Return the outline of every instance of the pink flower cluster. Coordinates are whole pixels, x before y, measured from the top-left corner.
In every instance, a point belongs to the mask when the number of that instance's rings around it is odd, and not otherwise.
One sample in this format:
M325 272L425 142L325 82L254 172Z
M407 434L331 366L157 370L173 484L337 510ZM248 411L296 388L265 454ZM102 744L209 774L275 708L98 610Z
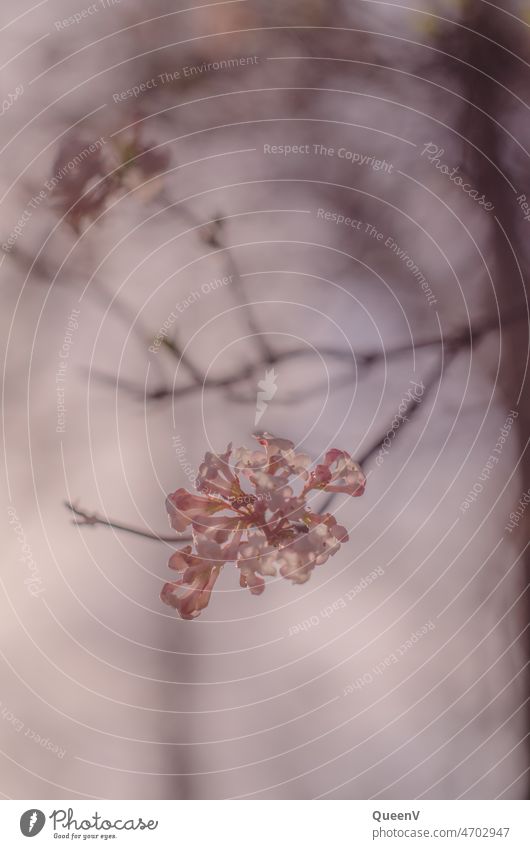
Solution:
M170 158L166 148L146 142L142 138L141 123L133 124L132 130L111 137L110 143L106 143L103 137L92 143L73 131L64 139L58 151L53 170L54 175L51 181L54 201L64 218L72 227L79 235L86 223L97 219L110 204L126 192L141 187L143 195L146 199L161 189L161 175L169 168Z
M179 573L177 579L164 585L161 595L163 601L177 610L183 619L195 619L208 604L216 581L225 562L235 562L240 574L240 586L249 588L251 593L258 595L265 590L265 577L279 574L297 584L305 583L316 566L323 564L348 540L347 530L329 513L320 514L312 511L307 502L309 492L316 490L359 496L364 492L365 478L360 468L345 451L333 449L326 453L323 463L310 470L310 458L302 453L296 453L293 442L264 433L255 436L262 448L257 450L241 448L233 453L231 444L223 455L207 453L200 467L196 483L198 495L181 488L169 495L166 502L171 526L179 533L192 529L194 543L174 552L169 561L169 567Z

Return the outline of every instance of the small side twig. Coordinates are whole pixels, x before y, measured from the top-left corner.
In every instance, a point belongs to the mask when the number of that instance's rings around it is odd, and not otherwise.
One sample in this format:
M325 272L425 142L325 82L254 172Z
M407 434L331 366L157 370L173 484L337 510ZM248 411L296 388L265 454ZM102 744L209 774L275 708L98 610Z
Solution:
M84 526L88 525L92 526L101 525L123 531L160 542L169 542L174 543L187 542L191 541L191 537L183 536L178 537L173 535L169 536L157 534L153 532L130 525L104 518L95 513L89 513L69 501L64 502L65 507L73 513L76 518L72 519L73 524L80 526Z

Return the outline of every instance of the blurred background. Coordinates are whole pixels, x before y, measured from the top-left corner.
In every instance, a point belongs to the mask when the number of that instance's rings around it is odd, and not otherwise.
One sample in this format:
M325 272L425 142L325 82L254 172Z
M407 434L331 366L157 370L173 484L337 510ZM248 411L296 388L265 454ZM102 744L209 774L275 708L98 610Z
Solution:
M230 0L218 3L55 0L2 3L1 291L4 479L0 704L1 794L7 798L304 798L524 798L528 779L527 581L530 501L527 276L530 218L528 77L530 6L526 1L416 0L406 5L378 0ZM164 506L165 494L190 484L206 450L252 444L259 384L273 368L276 390L258 426L293 441L316 461L331 447L344 448L362 463L369 480L363 499L334 498L329 508L350 531L350 541L302 587L273 579L259 598L239 588L236 567L225 566L211 604L197 622L183 621L158 598L174 548Z

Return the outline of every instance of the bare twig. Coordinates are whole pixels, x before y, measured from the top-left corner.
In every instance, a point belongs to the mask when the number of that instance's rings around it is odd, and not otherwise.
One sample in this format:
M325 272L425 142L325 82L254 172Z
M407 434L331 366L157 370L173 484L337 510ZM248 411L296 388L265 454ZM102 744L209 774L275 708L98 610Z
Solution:
M399 432L407 423L411 421L418 409L421 402L425 399L436 383L438 378L441 381L443 377L443 372L458 354L461 346L454 345L446 354L431 374L424 385L424 391L420 399L413 395L407 404L398 424L393 430L395 440ZM364 468L374 456L381 448L387 436L388 428L381 438L368 449L363 455L359 457L358 462ZM332 492L324 501L320 507L319 512L325 512L330 506L337 494Z
M130 525L103 518L96 513L88 513L69 501L64 502L65 507L73 513L76 518L72 520L75 525L82 526L88 525L92 526L101 525L143 537L161 542L165 542L178 543L191 541L191 537L179 536L181 537L160 535L153 532Z
M224 217L218 214L211 222L202 223L190 207L183 204L170 204L169 208L182 217L196 229L202 241L213 249L223 252L225 269L232 282L232 286L240 303L244 306L244 316L250 336L253 338L258 351L264 362L270 365L275 362L275 355L257 324L251 305L245 302L243 283L239 267L232 250L223 236Z

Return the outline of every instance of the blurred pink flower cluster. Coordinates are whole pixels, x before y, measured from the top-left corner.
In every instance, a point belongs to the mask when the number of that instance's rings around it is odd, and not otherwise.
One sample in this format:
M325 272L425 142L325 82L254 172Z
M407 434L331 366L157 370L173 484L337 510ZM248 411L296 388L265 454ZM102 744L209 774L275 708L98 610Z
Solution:
M95 140L88 140L75 133L70 133L60 145L53 167L53 175L46 185L52 192L52 197L64 220L68 222L77 234L81 233L87 222L96 220L111 203L127 192L135 190L147 201L162 188L162 174L169 168L170 158L166 147L145 141L142 137L142 124L136 123L130 131L106 138L102 136Z
M211 594L222 567L228 562L235 562L240 574L240 585L258 596L264 591L266 576L280 575L299 585L306 582L315 566L323 564L348 540L347 530L329 513L314 513L308 505L308 495L315 490L359 496L364 492L365 478L360 468L345 451L334 449L327 452L322 463L309 470L311 460L306 454L297 453L291 441L263 433L255 436L262 448L253 451L243 447L233 452L231 443L224 454L207 453L200 467L196 482L198 493L191 493L182 488L169 495L166 502L171 526L179 533L192 529L194 543L174 552L169 561L169 567L179 573L176 579L164 585L161 595L163 601L177 610L183 619L195 619L209 603Z

